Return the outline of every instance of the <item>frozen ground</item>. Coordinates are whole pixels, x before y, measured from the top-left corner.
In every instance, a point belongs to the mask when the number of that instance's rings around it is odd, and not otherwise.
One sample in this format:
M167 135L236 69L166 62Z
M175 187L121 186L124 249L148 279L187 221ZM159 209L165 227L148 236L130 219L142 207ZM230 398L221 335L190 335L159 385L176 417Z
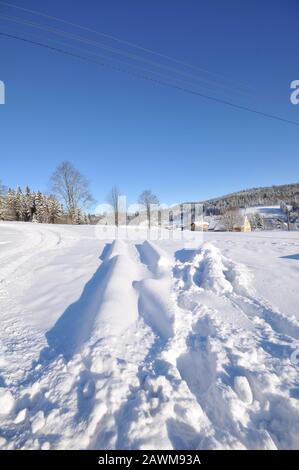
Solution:
M41 449L67 448L144 449L276 449L299 448L299 375L294 353L299 346L299 234L283 232L233 233L207 233L204 240L186 244L178 241L132 242L98 240L92 226L59 226L19 223L0 223L0 291L1 313L0 348L0 447L6 449L18 448Z

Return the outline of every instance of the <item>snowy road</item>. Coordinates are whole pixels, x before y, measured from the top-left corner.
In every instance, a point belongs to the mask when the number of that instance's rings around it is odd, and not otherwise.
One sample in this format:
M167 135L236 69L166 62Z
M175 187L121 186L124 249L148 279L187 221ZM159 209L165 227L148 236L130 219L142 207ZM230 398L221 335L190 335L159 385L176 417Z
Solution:
M0 291L1 313L0 350L0 448L54 449L58 448L103 449L276 449L299 448L299 373L294 354L299 347L298 281L299 277L299 235L295 233L206 234L204 244L199 240L188 247L178 241L139 242L98 240L93 226L65 226L18 223L0 223Z

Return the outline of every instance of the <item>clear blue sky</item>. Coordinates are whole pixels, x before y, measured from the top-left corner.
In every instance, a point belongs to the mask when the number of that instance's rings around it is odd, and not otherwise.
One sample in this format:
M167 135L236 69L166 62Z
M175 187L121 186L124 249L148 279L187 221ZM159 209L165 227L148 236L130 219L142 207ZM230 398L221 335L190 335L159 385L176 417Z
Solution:
M1 180L6 186L29 185L34 189L48 190L48 178L59 162L69 160L89 178L93 194L99 202L103 201L110 187L116 183L133 203L144 188L151 188L164 203L203 199L249 187L299 181L299 127L251 114L174 89L160 85L49 50L0 36L0 79L6 84L6 104L0 107L0 132ZM82 1L60 0L7 0L16 5L40 11L110 34L188 63L210 72L200 72L112 41L85 31L19 10L0 5L0 14L15 16L122 49L200 77L207 89L199 84L190 88L299 122L299 106L290 104L290 82L299 78L299 2L295 0L183 0L88 0ZM71 50L75 42L46 31L0 19L0 30L59 47L58 41L68 44L63 49ZM78 47L103 55L101 49L77 43ZM133 62L124 58L126 70L133 70ZM115 64L110 53L106 51L106 63ZM170 83L185 83L172 81L175 75L168 76ZM152 70L151 64L138 64ZM187 75L179 78L189 82Z

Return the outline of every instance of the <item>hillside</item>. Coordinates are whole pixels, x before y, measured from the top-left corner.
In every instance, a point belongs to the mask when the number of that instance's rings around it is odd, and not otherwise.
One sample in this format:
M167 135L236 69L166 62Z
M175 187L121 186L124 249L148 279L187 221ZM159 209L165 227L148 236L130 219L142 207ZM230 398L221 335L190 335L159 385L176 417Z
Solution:
M203 202L206 212L218 210L221 211L224 209L235 207L249 207L261 205L275 205L279 204L283 201L289 204L295 205L299 205L299 183L293 183L295 184L276 185L265 187L254 188L243 190L207 200Z

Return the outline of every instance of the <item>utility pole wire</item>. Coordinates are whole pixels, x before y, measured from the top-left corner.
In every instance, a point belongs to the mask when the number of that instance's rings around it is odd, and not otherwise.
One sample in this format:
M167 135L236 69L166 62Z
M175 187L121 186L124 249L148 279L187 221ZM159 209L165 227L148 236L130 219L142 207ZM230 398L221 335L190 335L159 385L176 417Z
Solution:
M135 68L138 71L149 73L156 75L172 82L177 82L194 87L196 86L198 88L202 91L206 91L210 92L211 90L215 93L221 93L221 95L229 95L227 90L214 90L216 89L207 85L196 84L193 82L181 78L177 78L174 76L165 75L159 71L147 69L136 64L132 64L125 61L119 58L110 57L105 55L98 52L92 52L85 48L56 39L51 39L51 43L58 44L60 48L70 48L86 55L91 58L99 58L105 60L113 61L118 63L122 65L128 66L134 70ZM40 40L40 36L31 32L26 33L26 38L31 38L38 41ZM17 30L9 33L18 35L19 31Z
M13 8L24 11L31 14L40 16L56 21L78 28L82 30L87 31L118 42L126 45L140 50L147 53L159 56L166 59L177 63L201 72L203 72L230 82L235 87L240 85L235 82L230 78L214 72L201 68L180 60L167 55L139 45L119 38L113 35L107 34L91 28L84 26L78 24L52 15L46 14L42 12L30 9L13 4L0 0L0 3L8 7Z
M214 85L225 90L227 89L236 93L245 93L236 89L209 79L199 77L185 71L177 69L171 66L154 61L123 50L99 43L98 41L91 40L65 31L50 27L31 21L21 18L12 16L2 15L0 13L0 18L10 21L22 24L68 38L83 43L111 52L115 54L121 55L134 60L143 62L169 71L170 72L180 74L189 77L194 80Z
M283 118L279 116L260 111L225 100L192 90L172 84L144 75L116 66L102 62L74 53L39 42L29 40L23 37L1 32L0 35L44 48L77 58L81 59L87 62L91 62L100 66L123 72L129 75L156 83L166 87L175 89L216 102L224 104L233 108L245 111L290 124L294 125L299 127L299 123L294 121Z

